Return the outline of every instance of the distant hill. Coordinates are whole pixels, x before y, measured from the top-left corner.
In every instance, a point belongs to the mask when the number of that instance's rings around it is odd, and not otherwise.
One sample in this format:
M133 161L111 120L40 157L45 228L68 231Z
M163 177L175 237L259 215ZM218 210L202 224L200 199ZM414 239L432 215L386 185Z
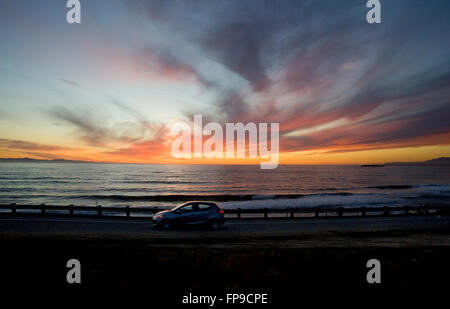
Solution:
M61 159L46 160L27 158L0 158L0 163L3 162L10 162L29 163L94 163L96 162L86 161L69 160Z
M438 158L426 161L420 162L396 162L386 163L383 165L400 166L424 166L433 165L446 166L450 166L450 157L440 157L442 158Z

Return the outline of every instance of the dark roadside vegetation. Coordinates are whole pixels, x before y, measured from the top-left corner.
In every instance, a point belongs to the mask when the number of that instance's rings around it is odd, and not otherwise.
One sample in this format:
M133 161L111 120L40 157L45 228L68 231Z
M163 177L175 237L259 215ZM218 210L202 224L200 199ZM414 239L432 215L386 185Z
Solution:
M299 295L307 295L311 292L362 292L386 290L398 292L417 288L439 290L447 287L450 276L450 230L434 230L430 231L413 231L340 233L325 233L292 237L251 237L227 239L185 239L181 238L163 239L127 236L15 235L0 235L1 247L0 264L2 268L2 290L39 290L56 291L62 289L68 291L126 289L136 291L145 290L148 296L168 297L166 301L170 304L180 304L182 296L190 292L200 295L216 295L225 297L225 293L240 292L270 293L272 302L296 301ZM380 260L382 267L382 285L371 285L366 282L366 262L373 258ZM79 259L82 266L82 282L79 286L66 283L66 262L73 258Z

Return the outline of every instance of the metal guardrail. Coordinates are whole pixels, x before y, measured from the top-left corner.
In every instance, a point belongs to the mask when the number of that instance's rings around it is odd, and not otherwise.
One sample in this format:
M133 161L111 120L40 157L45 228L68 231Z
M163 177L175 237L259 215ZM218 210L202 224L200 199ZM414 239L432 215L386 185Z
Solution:
M377 216L410 215L450 214L450 206L442 205L429 205L425 206L406 206L384 207L325 207L303 208L275 208L243 209L239 208L233 209L225 209L225 214L227 219L276 218L291 218L326 217ZM48 205L44 204L38 205L18 205L13 203L8 205L0 205L0 215L17 214L59 215L66 216L92 216L105 217L146 218L151 219L154 214L160 211L172 208L173 207L132 207L128 206L108 207L100 206Z

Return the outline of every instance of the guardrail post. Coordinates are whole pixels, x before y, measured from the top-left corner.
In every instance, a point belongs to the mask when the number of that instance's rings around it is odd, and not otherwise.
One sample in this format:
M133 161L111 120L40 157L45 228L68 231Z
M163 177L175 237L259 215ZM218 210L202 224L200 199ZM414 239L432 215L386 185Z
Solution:
M408 206L406 206L404 210L404 215L409 215L410 207Z
M241 219L241 208L237 208L237 218L240 219Z
M361 207L363 208L361 212L361 216L365 217L366 216L366 212L365 207Z
M341 207L339 207L338 212L338 216L341 217L343 216L343 208Z
M130 217L130 206L126 206L126 217Z
M290 217L293 218L294 218L294 214L295 210L296 209L292 208L290 210Z
M315 217L319 217L319 212L320 211L316 210L315 210L314 214L315 212Z
M266 208L264 208L264 218L268 218L268 209Z
M101 205L99 205L98 204L97 209L98 216L102 216L102 212Z
M46 214L46 211L45 204L41 204L40 207L41 205L41 214Z
M16 212L16 203L12 203L10 204L11 206L11 211L14 215Z
M383 215L386 216L390 215L389 214L389 211L387 206L386 206L382 208L384 209L384 211Z
M72 215L70 216L74 215L73 205L74 206L72 203L70 206L69 204L69 215Z

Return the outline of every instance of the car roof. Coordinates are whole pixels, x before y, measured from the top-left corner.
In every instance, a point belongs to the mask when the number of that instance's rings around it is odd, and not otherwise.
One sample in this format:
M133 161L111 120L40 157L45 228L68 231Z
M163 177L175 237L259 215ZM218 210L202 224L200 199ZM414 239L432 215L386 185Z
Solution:
M209 204L213 204L218 205L218 203L217 202L209 201L186 201L188 202L184 202L183 205L185 204L194 203L198 203Z

